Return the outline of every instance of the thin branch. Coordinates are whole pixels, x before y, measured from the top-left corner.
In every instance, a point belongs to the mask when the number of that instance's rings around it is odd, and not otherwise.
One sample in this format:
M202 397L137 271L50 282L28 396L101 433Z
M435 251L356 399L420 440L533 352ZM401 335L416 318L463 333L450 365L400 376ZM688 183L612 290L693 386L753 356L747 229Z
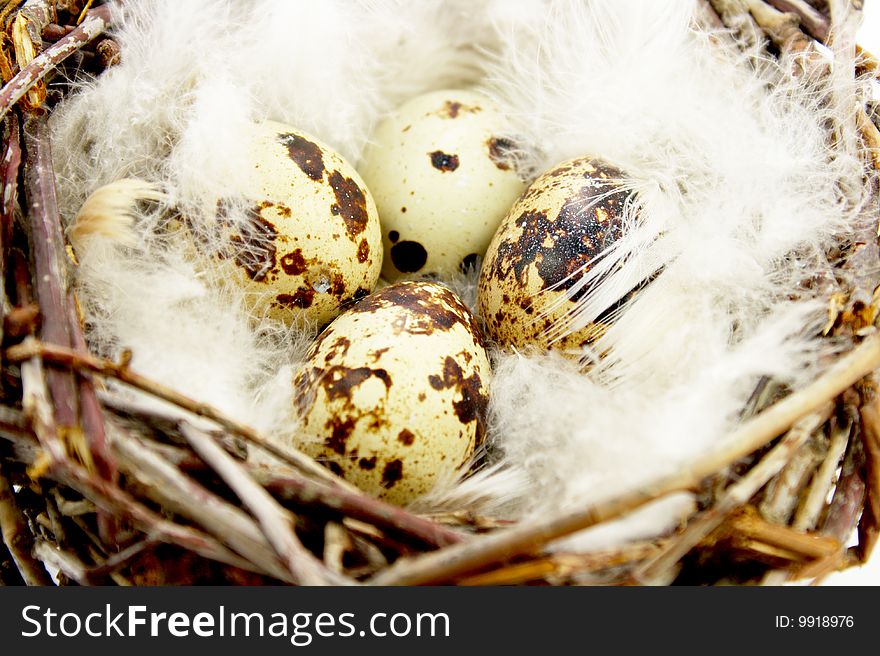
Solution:
M85 340L69 287L69 266L57 203L54 172L46 116L30 117L24 124L25 166L25 189L29 204L28 216L31 235L31 250L33 254L37 293L42 319L41 334L49 341L82 351L86 350ZM107 445L103 414L90 381L82 378L76 381L71 372L51 370L46 375L52 398L56 427L69 431L70 440L75 446L83 436L84 444L77 449L89 468L93 467L105 480L114 481L115 467ZM100 512L99 519L101 533L111 542L116 525L112 518Z
M110 22L110 6L103 5L90 11L88 18L74 30L38 55L0 90L0 120L6 115L10 108L29 92L31 88L68 57L105 31Z
M805 0L767 0L770 5L782 12L791 13L797 16L801 26L805 32L814 38L823 43L827 40L830 29L830 20L822 14Z
M861 441L852 439L842 465L839 479L826 516L820 532L833 537L844 543L851 537L858 524L859 518L863 512L866 495L866 487L863 470L864 456Z
M852 421L844 426L836 426L832 428L827 452L812 481L806 496L803 502L796 512L792 527L802 531L813 530L817 525L827 502L828 495L837 478L837 469L844 455L852 430Z
M254 566L210 537L194 529L176 524L149 509L117 486L91 473L68 457L63 445L58 437L53 418L46 380L40 358L33 358L21 364L23 392L23 406L40 444L48 456L49 468L46 474L55 480L72 488L103 510L130 521L146 533L171 544L175 544L209 559L254 572ZM26 338L24 345L35 340Z
M185 410L195 415L206 418L268 452L280 460L318 478L354 490L351 485L337 477L312 459L292 447L282 448L268 440L250 427L241 423L209 405L192 399L161 383L154 381L131 370L126 363L116 363L60 346L43 342L32 341L8 348L6 354L10 361L22 361L35 357L63 366L117 380L148 394Z
M368 523L380 529L389 536L410 544L415 540L423 547L439 548L462 542L466 534L364 494L339 488L303 477L277 476L263 469L253 468L250 474L278 498L295 500L308 505L317 504L342 515Z
M2 184L2 202L0 212L0 255L0 281L6 281L6 273L7 253L12 240L15 207L17 202L18 178L21 161L21 155L19 124L18 117L13 114L5 121L6 146L0 170L0 184ZM6 315L10 312L9 303L6 292L5 284L0 284L0 315L5 325Z
M87 567L80 559L70 552L65 551L50 543L44 540L39 540L35 547L35 554L44 562L50 565L62 573L63 575L81 585L86 586L91 585L87 575Z
M14 561L18 570L26 584L34 586L43 585L51 585L51 580L45 568L31 554L33 546L33 537L28 527L27 521L16 504L12 490L0 465L0 532L2 539Z
M409 560L401 560L374 578L372 582L378 585L425 584L453 580L475 570L520 554L531 552L554 540L623 514L661 496L677 491L695 488L703 479L760 448L788 429L797 421L821 408L832 399L880 366L880 336L874 334L851 352L840 359L810 385L778 402L744 423L724 441L727 446L695 462L690 469L603 502L594 503L576 511L557 514L478 538Z
M119 552L107 558L102 562L91 567L86 572L86 578L91 582L98 582L105 578L112 575L127 565L133 560L158 545L161 542L150 536L133 544Z
M143 488L142 493L168 509L198 524L255 564L262 572L280 580L291 583L296 582L279 561L271 546L254 521L238 507L226 501L185 475L158 454L151 446L119 430L114 434L113 445L133 489Z
M296 534L292 515L249 476L245 468L216 443L213 438L203 431L184 423L181 427L181 432L195 451L229 486L257 519L262 530L297 582L306 585L325 585L332 582L341 583L345 580L334 575L313 555L305 549Z
M24 171L25 187L29 209L28 214L36 293L42 316L41 337L46 340L67 347L71 345L67 311L65 304L69 283L68 264L64 258L64 249L54 185L49 182L52 172L52 160L49 148L45 119L31 117L24 126L25 167ZM46 374L54 411L55 425L63 427L79 426L77 393L71 372L52 370Z
M866 561L870 556L877 542L880 529L880 401L874 399L871 403L864 405L861 410L862 424L862 441L865 454L866 466L866 503L860 523L860 557Z
M763 518L777 524L787 524L795 512L804 491L808 486L826 453L828 441L824 433L815 434L799 447L776 477L769 481L758 508Z
M760 461L749 473L727 489L714 505L691 522L682 534L670 542L663 551L645 563L633 573L633 579L641 583L651 584L657 581L665 581L667 571L674 567L687 553L725 521L729 514L749 501L754 494L785 467L792 457L807 441L816 429L820 427L830 412L830 406L828 412L815 413L799 421Z

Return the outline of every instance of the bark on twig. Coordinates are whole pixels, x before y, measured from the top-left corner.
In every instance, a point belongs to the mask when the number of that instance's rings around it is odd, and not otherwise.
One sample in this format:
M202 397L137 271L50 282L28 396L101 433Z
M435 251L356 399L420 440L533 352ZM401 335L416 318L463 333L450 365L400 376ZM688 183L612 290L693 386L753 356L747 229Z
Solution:
M767 0L770 5L782 12L791 13L797 16L801 26L805 32L814 38L823 43L827 40L830 29L830 23L829 19L817 10L805 0Z
M51 585L51 580L44 566L32 556L33 538L28 527L26 518L22 514L16 504L12 490L4 474L2 466L0 466L0 534L22 577L27 585Z
M118 431L112 443L119 454L120 462L135 489L142 488L142 494L178 514L196 523L255 564L262 572L285 582L295 582L290 573L282 566L272 548L254 521L239 508L222 499L179 471L145 443Z
M844 454L853 428L850 421L847 425L832 427L827 453L815 474L802 504L797 511L792 525L794 529L803 531L812 530L817 526L827 502L828 495L837 478L837 469Z
M262 530L297 582L306 585L326 585L330 583L342 584L345 580L335 576L314 556L304 548L294 530L294 522L290 512L281 507L275 499L252 479L242 465L236 461L207 434L191 425L182 425L182 432L198 455L221 477L257 519Z
M712 507L697 517L680 536L671 541L662 552L642 565L633 575L633 579L643 584L666 580L666 572L672 568L694 547L725 521L729 514L746 503L772 478L779 473L816 430L824 423L828 412L813 414L799 421L777 445L771 449L749 473L728 488Z
M263 437L252 428L239 422L207 404L193 400L171 388L134 372L124 363L116 363L58 345L41 342L31 342L11 347L7 350L7 357L19 361L27 360L32 357L38 357L55 364L117 380L196 415L210 420L232 433L268 452L280 460L308 474L354 490L351 485L340 479L312 459L291 447L282 448Z
M103 5L92 10L86 20L74 30L38 55L0 90L0 120L4 117L11 107L29 92L37 82L41 80L58 65L75 52L104 32L109 24L110 10L109 6Z

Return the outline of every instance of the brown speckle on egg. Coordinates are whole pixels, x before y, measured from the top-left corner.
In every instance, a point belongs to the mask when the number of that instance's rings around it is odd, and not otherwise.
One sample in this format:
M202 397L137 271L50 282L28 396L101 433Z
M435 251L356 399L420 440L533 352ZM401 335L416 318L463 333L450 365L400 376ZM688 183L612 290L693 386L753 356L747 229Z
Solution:
M366 262L369 257L370 250L369 245L366 239L362 239L358 247L357 253L357 257L358 261L362 263Z
M275 297L278 304L283 307L292 307L302 309L306 309L310 307L314 300L315 290L308 287L301 287L292 294L279 294Z
M414 241L398 241L391 247L390 252L392 262L397 270L404 273L415 273L422 269L427 259L427 252L423 246L419 243Z
M331 208L331 212L335 215L339 215L343 218L348 235L353 238L363 232L366 227L368 218L365 195L358 183L351 178L345 177L338 171L334 171L328 178L335 194L336 202Z
M321 181L325 171L323 159L323 152L320 146L300 135L292 133L282 133L277 136L279 140L287 149L288 155L309 178L315 181Z
M241 285L254 316L265 316L291 324L324 325L340 312L355 290L373 291L381 269L382 235L375 204L357 172L337 153L317 140L281 123L266 121L254 125L250 147L253 168L249 174L229 182L229 196L217 201L216 219L205 234L187 226L221 277Z
M333 461L328 460L326 461L320 461L325 467L338 476L343 476L344 472L341 466L337 463Z
M428 153L432 166L436 169L442 172L451 172L456 170L460 164L459 157L454 154L449 154L439 150Z
M280 264L283 271L289 275L298 275L304 273L307 269L307 264L301 250L299 248L283 256L280 260Z
M395 485L403 476L403 464L401 460L396 459L386 463L382 473L382 485L387 489Z

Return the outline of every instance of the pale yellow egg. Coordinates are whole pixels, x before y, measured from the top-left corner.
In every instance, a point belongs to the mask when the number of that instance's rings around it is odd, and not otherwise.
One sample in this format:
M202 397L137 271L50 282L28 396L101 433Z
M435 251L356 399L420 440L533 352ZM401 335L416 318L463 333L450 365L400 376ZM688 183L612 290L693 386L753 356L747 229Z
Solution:
M248 174L230 183L229 197L217 201L216 228L223 245L213 255L215 260L224 263L231 278L243 286L255 311L289 323L306 321L322 325L337 315L346 304L366 295L374 289L381 271L382 253L379 222L375 204L363 180L347 161L321 141L283 124L269 121L255 125L249 151L253 155ZM230 220L230 215L243 205L247 208L245 222Z
M384 252L383 277L392 281L406 275L438 274L442 276L475 266L478 258L482 257L501 219L525 186L515 169L512 157L513 144L509 139L511 125L488 97L472 91L446 90L424 94L406 102L376 128L364 157L361 171L376 200L382 225Z
M601 254L622 235L626 207L632 194L630 180L623 171L599 159L584 157L563 162L539 177L517 201L502 222L489 247L481 270L478 291L478 309L485 323L487 334L500 345L522 349L552 350L578 355L582 347L598 338L606 328L602 315L592 322L579 324L575 310L579 301L589 290L589 285L579 283Z
M451 290L437 283L403 282L389 286L356 303L323 331L309 353L308 359L295 378L297 412L302 423L295 444L361 489L394 503L405 504L430 491L438 482L450 481L468 465L483 434L491 369L479 329L469 311Z

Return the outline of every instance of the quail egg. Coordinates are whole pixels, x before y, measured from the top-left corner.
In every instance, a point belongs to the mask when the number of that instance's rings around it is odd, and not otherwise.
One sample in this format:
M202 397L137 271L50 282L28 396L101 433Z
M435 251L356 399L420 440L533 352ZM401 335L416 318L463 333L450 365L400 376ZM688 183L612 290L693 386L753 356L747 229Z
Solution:
M434 282L402 282L387 287L352 305L321 333L295 379L297 413L301 423L296 445L362 489L395 504L406 504L432 489L439 482L450 480L468 465L483 434L491 369L480 332L470 312L450 289Z
M349 163L324 143L284 124L268 121L255 126L251 149L253 159L249 175L230 186L233 193L217 202L215 229L222 237L211 241L224 245L213 255L228 266L230 277L244 287L255 311L292 324L305 320L322 326L338 314L344 305L373 291L380 274L382 255L379 221L374 201L361 178ZM234 211L244 215L245 220L232 220Z
M511 127L499 109L484 95L471 91L447 90L428 93L408 101L377 127L364 157L361 171L376 200L382 225L384 253L383 277L391 281L413 274L431 274L447 276L460 270L476 267L501 219L525 186L516 171L512 157L514 145L508 137Z
M601 318L579 327L571 314L590 286L579 283L599 255L620 238L624 225L625 209L633 192L628 176L615 166L596 158L584 157L563 162L539 177L518 200L502 222L489 247L481 269L478 290L478 309L485 323L487 335L500 344L527 350L531 348L577 354L583 346L596 340L607 327Z

